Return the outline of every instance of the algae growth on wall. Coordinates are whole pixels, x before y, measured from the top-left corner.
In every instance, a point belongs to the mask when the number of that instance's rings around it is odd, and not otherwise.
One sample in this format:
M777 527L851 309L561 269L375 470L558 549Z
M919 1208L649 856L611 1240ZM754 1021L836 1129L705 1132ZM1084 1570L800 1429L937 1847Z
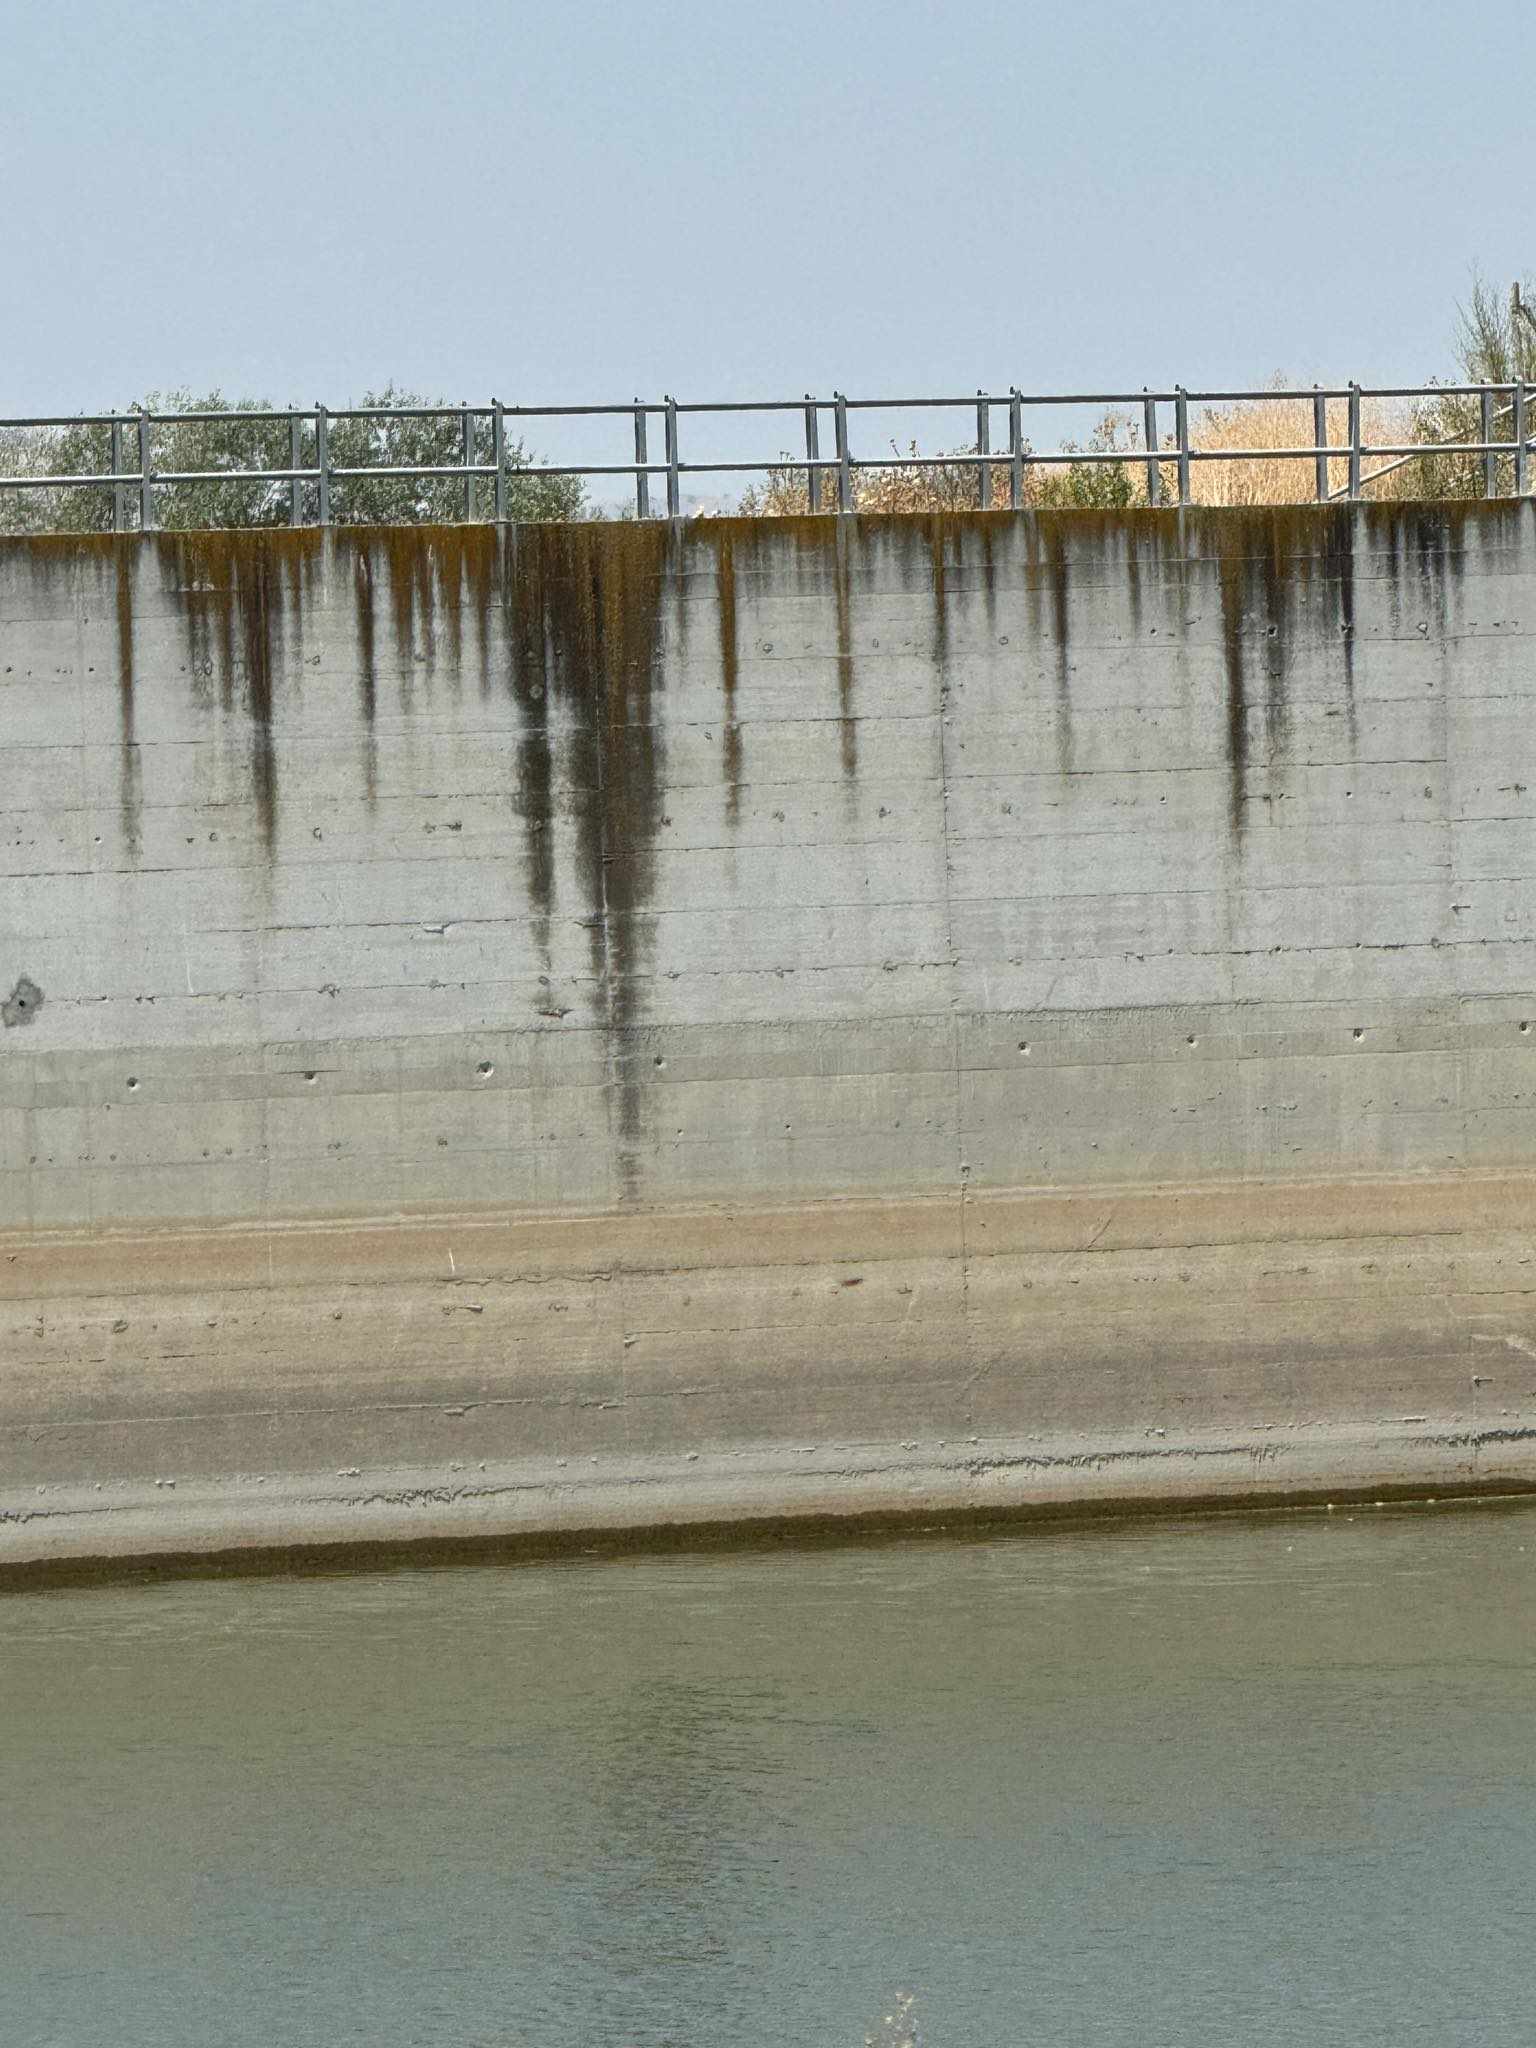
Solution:
M6 878L0 915L0 1217L12 1236L17 1470L71 1471L70 1416L134 1435L163 1413L264 1415L276 1464L301 1458L314 1393L303 1362L322 1320L338 1467L469 1433L481 1457L653 1444L686 1453L783 1440L987 1442L1003 1434L1159 1432L1349 1416L1373 1431L1430 1413L1478 1444L1523 1428L1522 1176L1536 1164L1536 742L1531 721L1536 521L1528 504L1209 510L81 537L0 546L0 733ZM460 1300L461 1253L495 1241L498 1299ZM332 1300L307 1233L368 1293ZM526 1271L566 1276L540 1305Z

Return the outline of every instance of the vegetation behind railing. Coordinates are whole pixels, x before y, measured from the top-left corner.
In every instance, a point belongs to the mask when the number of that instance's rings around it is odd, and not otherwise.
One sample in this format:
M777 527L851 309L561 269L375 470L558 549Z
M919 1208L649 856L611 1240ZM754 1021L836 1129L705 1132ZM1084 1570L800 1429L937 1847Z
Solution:
M261 402L183 391L150 394L131 412L153 415L155 470L169 473L314 469L318 462L313 415L278 413ZM433 471L462 467L465 457L465 415L450 405L390 384L364 395L355 414L338 414L326 424L331 468ZM318 482L229 477L155 487L155 525L171 531L319 523ZM0 479L133 472L137 458L132 417L114 424L106 419L24 427L0 425ZM466 517L466 491L461 477L418 475L336 476L329 515L337 523L365 525L437 523ZM0 533L95 532L138 521L136 507L125 519L116 501L137 496L137 478L129 473L120 490L64 484L0 493ZM503 448L505 515L514 520L564 520L583 516L587 497L579 476L527 475L533 459L521 441L511 440ZM489 422L471 414L469 454L482 467L491 461ZM488 513L493 493L483 476L473 484Z
M885 403L839 396L801 401L549 407L453 406L388 384L347 410L281 410L219 394L158 393L124 414L0 423L0 533L440 522L494 518L522 522L590 517L587 478L623 479L637 517L650 516L654 488L678 517L684 482L752 477L735 503L725 496L703 509L766 517L814 511L915 512L989 506L1122 508L1153 504L1268 505L1353 497L1416 499L1521 495L1529 488L1536 372L1536 324L1516 289L1507 305L1479 281L1461 315L1456 347L1463 382L1368 392L1273 384L1262 392L1049 398L1019 393L889 401L889 409L974 408L975 439L924 454L915 439L883 456L854 448L857 426ZM753 462L685 460L679 425L697 415L802 414L805 451ZM508 426L605 416L633 437L634 461L553 464L533 456ZM1086 440L1037 449L1025 435L1044 407L1102 407ZM999 412L1007 421L1006 449L992 439ZM830 415L833 447L822 445Z

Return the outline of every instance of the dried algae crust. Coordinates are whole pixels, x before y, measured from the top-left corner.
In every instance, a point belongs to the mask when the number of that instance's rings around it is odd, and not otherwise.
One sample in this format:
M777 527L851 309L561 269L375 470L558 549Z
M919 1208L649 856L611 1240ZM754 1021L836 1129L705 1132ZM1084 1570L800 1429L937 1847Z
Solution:
M448 1521L521 1528L728 1519L734 1474L743 1516L1299 1496L1333 1485L1509 1487L1527 1484L1536 1333L1525 1264L1536 1134L1529 675L1536 606L1536 515L1520 504L948 515L88 537L0 544L0 748L10 797L0 986L37 991L0 1057L6 1378L0 1409L0 1510L16 1543L79 1544L78 1488L284 1483L357 1466L364 1479L314 1525L409 1541L439 1484ZM481 1462L513 1472L493 1504L451 1474ZM601 1499L557 1475L595 1459Z

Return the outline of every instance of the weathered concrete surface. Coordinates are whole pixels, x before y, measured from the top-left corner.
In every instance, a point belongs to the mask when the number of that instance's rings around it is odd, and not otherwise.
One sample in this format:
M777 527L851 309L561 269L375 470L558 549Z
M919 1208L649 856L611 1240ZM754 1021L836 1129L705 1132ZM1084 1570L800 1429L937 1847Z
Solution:
M776 1516L1527 1484L1536 1475L1531 1220L1536 1210L1536 516L1528 505L600 527L25 542L0 547L0 1560Z

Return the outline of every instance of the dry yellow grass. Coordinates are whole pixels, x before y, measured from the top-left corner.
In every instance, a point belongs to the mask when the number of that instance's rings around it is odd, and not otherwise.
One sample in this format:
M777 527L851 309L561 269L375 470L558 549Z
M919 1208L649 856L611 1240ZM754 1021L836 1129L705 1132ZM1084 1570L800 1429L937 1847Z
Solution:
M952 465L928 460L913 468L897 462L857 468L851 476L855 510L862 513L912 513L977 508L981 501L979 460ZM1144 459L1131 453L1127 442L1127 464L1029 465L1024 474L1024 504L1032 510L1062 504L1117 505L1145 502ZM749 516L801 515L811 509L805 471L787 458L760 483L751 486L742 494L739 511ZM1012 508L1012 480L1009 462L994 455L989 463L992 506L1001 509ZM820 510L835 511L838 500L838 478L834 471L823 471ZM1112 423L1107 420L1093 437L1092 446L1107 445ZM943 456L967 456L975 451L966 447L937 451ZM915 441L905 451L905 461L918 460L920 452ZM1133 463L1137 481L1131 482Z
M1242 457L1231 461L1197 461L1191 465L1191 499L1196 504L1219 506L1278 505L1313 501L1316 494L1314 458L1290 459L1267 451L1278 448L1311 447L1314 443L1314 404L1311 392L1297 391L1212 409L1191 421L1191 448L1197 452L1224 452ZM1362 403L1361 433L1364 444L1406 445L1413 438L1413 417L1405 404L1369 400ZM1402 496L1417 466L1409 462L1371 483L1366 494L1375 500ZM1327 402L1327 443L1334 448L1348 445L1347 400ZM1342 493L1348 484L1348 458L1341 456L1329 459L1329 490ZM1385 467L1387 458L1366 458L1362 479Z
M1311 446L1315 435L1312 392L1276 390L1275 395L1204 410L1191 417L1191 450L1229 455L1233 460L1193 462L1189 493L1195 505L1254 506L1311 502L1317 495L1314 458L1276 455L1270 450ZM1148 502L1145 446L1134 423L1112 413L1102 420L1083 452L1124 451L1122 463L1031 464L1025 470L1025 506L1142 506ZM929 463L915 468L881 465L854 471L854 508L861 512L928 512L979 506L980 462L951 467ZM740 510L748 515L781 517L810 509L805 472L787 460L743 494ZM1415 438L1415 416L1408 404L1368 400L1362 405L1362 442L1404 446ZM1424 488L1419 462L1405 464L1371 481L1374 472L1386 469L1388 459L1366 457L1363 473L1365 495L1376 500L1416 495ZM1160 446L1162 498L1171 504L1178 497L1173 436L1164 434ZM995 458L990 463L993 505L1005 509L1012 506L1010 465ZM1341 448L1348 440L1347 401L1327 403L1327 444ZM1348 458L1336 455L1329 462L1329 492L1347 489ZM823 511L837 507L837 477L824 471L821 496ZM974 450L962 448L943 452L964 456Z

